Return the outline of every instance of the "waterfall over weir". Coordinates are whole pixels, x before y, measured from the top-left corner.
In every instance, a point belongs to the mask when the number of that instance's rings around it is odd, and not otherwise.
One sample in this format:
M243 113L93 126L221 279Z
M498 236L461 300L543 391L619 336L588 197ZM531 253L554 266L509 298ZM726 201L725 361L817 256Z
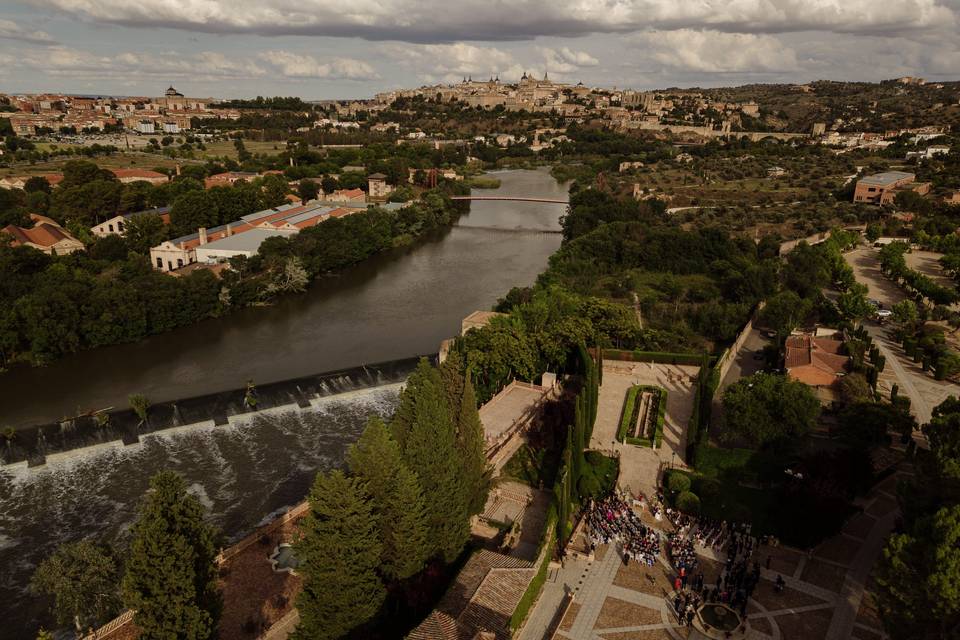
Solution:
M167 468L182 474L192 493L206 506L212 520L229 538L237 538L284 509L303 500L317 471L341 465L348 446L356 440L370 415L390 416L411 363L405 362L392 367L374 366L311 379L281 384L292 389L292 401L280 403L281 387L264 386L256 413L233 412L227 419L196 422L197 401L177 401L161 425L160 420L131 444L112 439L98 444L46 455L46 464L29 468L23 463L0 467L0 611L5 622L3 636L12 640L35 638L38 626L55 627L46 610L46 603L28 593L27 586L36 565L61 543L91 537L123 546L139 500L147 489L150 476ZM81 425L61 425L60 433L44 436L48 442L76 432Z

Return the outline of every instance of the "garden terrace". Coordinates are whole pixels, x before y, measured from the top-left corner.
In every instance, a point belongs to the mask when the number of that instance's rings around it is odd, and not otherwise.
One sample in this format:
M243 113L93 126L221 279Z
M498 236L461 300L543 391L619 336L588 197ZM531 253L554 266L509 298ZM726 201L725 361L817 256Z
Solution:
M624 400L623 414L618 432L618 440L634 445L659 447L662 438L666 409L667 393L663 388L649 385L635 385L628 390Z

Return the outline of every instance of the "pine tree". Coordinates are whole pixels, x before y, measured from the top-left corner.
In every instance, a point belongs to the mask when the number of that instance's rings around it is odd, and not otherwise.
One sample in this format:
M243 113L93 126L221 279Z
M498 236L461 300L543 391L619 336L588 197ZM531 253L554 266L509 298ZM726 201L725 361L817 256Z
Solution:
M402 454L407 467L420 478L426 504L427 526L430 555L438 554L447 562L454 560L459 554L469 535L468 509L464 499L463 476L457 451L455 434L439 372L423 359L410 379L416 377L415 385L409 393L412 410L412 421L403 437ZM401 418L405 422L411 416L405 415Z
M372 508L361 481L345 476L341 470L318 474L308 498L311 510L301 524L301 538L294 546L299 563L298 571L304 578L303 590L297 600L300 622L292 637L296 640L332 640L343 636L375 616L385 598L385 589L377 573L381 555L381 545Z
M382 543L381 572L389 579L404 579L418 572L426 562L426 539L425 514L422 490L416 476L403 465L399 449L383 422L378 417L370 419L364 432L347 454L350 472L365 485L378 526L378 532Z
M185 483L177 474L167 471L155 475L151 480L151 488L139 510L139 517L132 529L132 541L122 588L125 605L136 611L135 620L142 640L167 640L174 638L189 640L203 640L215 637L221 605L220 595L216 585L218 536L214 528L204 522L204 510L199 501L187 493Z
M492 471L487 463L484 429L478 413L475 393L469 373L464 380L463 391L458 408L457 423L457 446L461 459L466 497L467 512L470 516L481 513L485 506L491 482Z

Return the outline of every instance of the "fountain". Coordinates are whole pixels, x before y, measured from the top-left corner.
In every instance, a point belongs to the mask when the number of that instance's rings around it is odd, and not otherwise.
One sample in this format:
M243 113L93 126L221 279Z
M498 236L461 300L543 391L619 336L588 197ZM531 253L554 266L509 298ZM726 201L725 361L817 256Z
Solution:
M288 543L280 543L269 557L269 559L275 572L282 572L295 573L296 568L299 566L299 561L296 556L292 545Z
M698 610L694 626L702 634L708 638L719 640L727 638L740 627L743 622L739 614L728 606L720 603L709 603L704 605Z

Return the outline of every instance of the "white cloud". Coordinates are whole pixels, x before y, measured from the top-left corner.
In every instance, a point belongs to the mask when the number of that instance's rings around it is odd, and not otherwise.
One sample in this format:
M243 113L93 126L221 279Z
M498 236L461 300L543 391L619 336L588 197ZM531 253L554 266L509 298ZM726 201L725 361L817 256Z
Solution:
M641 54L669 70L677 72L738 73L783 73L797 71L799 67L795 51L773 36L742 33L724 33L720 31L680 29L671 31L649 31L636 36L635 41L640 48Z
M560 76L563 76L577 71L582 67L598 66L599 61L589 54L583 51L574 51L567 47L563 47L558 50L556 49L544 47L537 47L543 57L545 69Z
M162 78L208 80L260 77L267 73L265 69L248 60L236 59L217 52L203 52L185 56L176 52L160 56L135 52L125 52L110 56L99 55L83 50L62 46L51 46L46 48L21 50L18 60L20 65L54 76L85 77L96 79L108 76L119 78L142 76Z
M483 76L503 75L505 80L517 67L512 54L493 47L482 47L460 42L452 44L429 44L425 45L399 44L384 45L380 48L383 53L400 64L416 71L421 78L428 81L442 80L448 82L458 81L467 76L476 76L476 79L487 79Z
M375 79L379 77L371 66L365 62L356 59L339 57L333 58L326 62L321 62L311 55L299 54L280 50L264 51L258 55L258 59L279 69L285 76L295 78L320 78L362 80Z
M626 33L650 29L700 29L752 33L775 33L811 30L894 35L933 29L956 29L957 20L954 0L749 0L530 0L514 3L475 0L355 0L346 7L342 0L143 0L27 0L37 6L54 9L97 22L146 27L171 27L211 33L256 33L262 35L318 35L427 43L439 42L530 39L539 36L580 36L592 33Z
M27 42L40 43L48 43L52 42L52 38L46 33L42 31L36 30L31 31L23 28L15 22L10 20L0 19L0 38L16 40Z

